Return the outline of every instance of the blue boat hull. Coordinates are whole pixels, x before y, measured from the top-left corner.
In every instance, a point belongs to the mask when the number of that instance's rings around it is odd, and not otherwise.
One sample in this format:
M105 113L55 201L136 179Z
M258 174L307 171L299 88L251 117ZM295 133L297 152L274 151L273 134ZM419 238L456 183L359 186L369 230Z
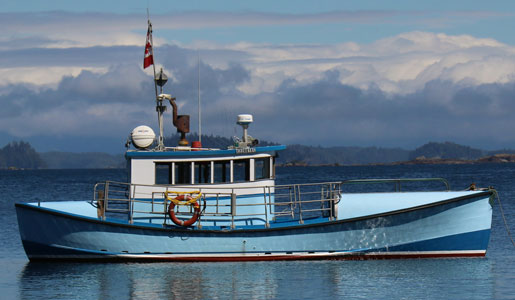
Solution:
M492 193L484 192L401 210L350 219L331 221L324 219L307 221L303 224L285 223L266 228L215 230L156 225L123 223L72 214L30 204L15 204L23 245L30 260L90 260L103 259L107 260L168 261L231 261L264 260L404 258L409 257L454 257L485 256L489 241L492 211L489 199Z

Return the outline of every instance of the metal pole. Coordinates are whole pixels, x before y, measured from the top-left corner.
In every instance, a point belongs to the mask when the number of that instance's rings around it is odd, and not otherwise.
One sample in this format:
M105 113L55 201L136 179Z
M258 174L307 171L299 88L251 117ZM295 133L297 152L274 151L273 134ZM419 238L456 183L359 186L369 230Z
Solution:
M159 151L164 149L163 136L163 121L162 116L163 112L162 105L159 100L158 97L158 92L156 78L155 58L153 48L154 50L152 32L153 34L152 26L149 15L149 11L147 7L147 9L148 26L150 33L150 41L151 47L150 47L153 60L152 67L153 65L153 74L154 74L153 78L155 90L156 104L156 110L158 114L159 137L158 140L158 147Z
M198 126L199 142L201 142L202 131L201 128L201 110L200 91L200 63L199 52L197 52L198 56Z

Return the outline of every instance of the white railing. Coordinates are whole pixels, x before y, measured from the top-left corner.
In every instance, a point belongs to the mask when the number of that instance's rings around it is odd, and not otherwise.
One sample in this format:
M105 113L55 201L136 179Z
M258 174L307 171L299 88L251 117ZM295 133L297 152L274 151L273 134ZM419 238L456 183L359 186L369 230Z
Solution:
M330 183L302 184L259 187L260 193L255 195L257 187L239 188L203 188L180 188L180 192L198 190L202 194L198 201L202 209L200 221L197 222L197 226L207 223L228 223L231 228L237 227L238 223L260 223L268 227L271 222L297 221L301 223L307 218L324 217L331 219L336 218L335 208L340 198L340 182ZM156 220L165 225L171 225L168 214L169 200L165 200L165 192L174 193L178 188L170 186L163 189L160 185L158 191L149 193L147 198L134 198L133 195L143 195L137 192L139 188L147 189L152 186L107 181L95 184L94 195L92 204L96 206L102 219L115 218L127 220L131 223L139 219L151 222ZM188 218L192 213L192 206L185 207L180 207L176 215ZM251 190L252 194L246 192Z
M231 228L235 228L239 226L260 224L269 227L271 223L295 221L301 224L307 219L314 218L326 218L331 221L337 218L338 205L343 192L351 192L347 187L366 186L367 192L371 192L371 186L386 185L394 188L393 192L401 192L404 187L408 188L410 184L421 190L422 184L431 186L434 190L434 184L443 184L448 192L450 186L444 178L419 178L417 179L370 179L304 184L299 184L252 187L207 187L199 188L194 186L188 187L182 187L161 185L142 185L108 181L95 185L92 203L97 208L99 217L103 219L112 218L127 220L131 224L135 222L145 222L161 224L166 227L172 225L168 212L170 201L165 199L165 193L196 191L201 192L201 197L197 200L201 208L200 218L194 225L198 227L213 225ZM175 213L178 218L190 218L194 212L192 206L183 206L177 205Z

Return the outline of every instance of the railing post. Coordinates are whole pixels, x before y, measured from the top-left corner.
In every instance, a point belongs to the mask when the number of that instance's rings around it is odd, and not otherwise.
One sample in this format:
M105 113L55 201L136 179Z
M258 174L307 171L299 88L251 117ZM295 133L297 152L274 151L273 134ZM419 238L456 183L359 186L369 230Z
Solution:
M102 220L105 220L106 218L106 211L108 208L108 203L109 195L108 197L109 186L109 182L106 182L104 188L104 200L103 205Z
M268 214L267 207L267 199L266 188L268 187L263 187L264 201L265 218L265 227L268 228L269 228Z
M329 204L329 216L330 214L329 220L331 220L331 222L334 218L334 213L335 199L335 195L333 187L333 184L329 184L330 195Z
M234 229L235 227L234 223L234 219L236 215L236 195L233 190L231 193L231 228Z
M216 203L215 214L218 214L219 212L219 198L220 194L218 193L216 193Z
M326 216L325 205L326 199L329 198L329 195L325 195L325 192L324 185L321 185L320 206L322 218Z
M130 192L129 193L129 223L132 224L133 224L133 220L134 204L134 200L133 202L134 197L136 194L136 184L135 186L134 184L132 193ZM130 187L132 186L129 186L129 192L130 190Z
M99 190L97 191L98 195L96 195L97 201L97 217L103 219L105 215L104 204L105 199L104 192L103 190Z
M204 200L204 211L206 208L206 195L203 193L199 199L199 206L202 207L202 200ZM202 214L201 215L200 213L197 223L197 227L198 229L202 229ZM201 192L201 189L199 189L199 192ZM202 210L201 209L201 214L202 212Z
M164 221L163 226L166 226L167 218L168 200L167 202L166 192L168 192L168 188L166 188L164 193L163 196L163 204L164 212L163 210L164 216Z
M303 224L304 223L302 217L302 207L301 196L300 185L294 185L297 187L297 191L296 195L299 206L299 224Z
M288 189L289 191L289 200L291 216L292 220L294 220L294 214L295 216L294 209L295 191L295 188L293 191L293 197L292 194L292 188L290 185Z
M155 193L156 192L152 192L151 208L151 213L154 213L154 207L155 195L154 197Z

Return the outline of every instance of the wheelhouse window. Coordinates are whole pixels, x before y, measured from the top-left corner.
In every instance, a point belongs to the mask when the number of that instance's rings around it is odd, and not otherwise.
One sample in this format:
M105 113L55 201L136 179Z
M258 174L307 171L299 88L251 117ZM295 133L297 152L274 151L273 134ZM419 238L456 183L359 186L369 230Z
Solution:
M233 163L233 180L234 182L238 182L249 181L250 179L250 162L249 158L244 160L234 160Z
M195 183L211 183L211 162L209 161L207 162L195 162Z
M191 184L191 162L175 162L175 184Z
M214 161L214 183L221 183L230 182L230 161Z
M172 172L171 163L156 163L155 166L155 184L171 184L172 182Z
M270 172L273 165L269 157L253 159L253 170L251 170L251 159L221 160L210 161L180 162L155 162L155 184L201 184L220 183L241 182L253 180L258 180L271 178Z
M270 158L268 157L264 157L266 158L261 158L255 159L254 167L255 171L255 180L264 179L270 178Z

